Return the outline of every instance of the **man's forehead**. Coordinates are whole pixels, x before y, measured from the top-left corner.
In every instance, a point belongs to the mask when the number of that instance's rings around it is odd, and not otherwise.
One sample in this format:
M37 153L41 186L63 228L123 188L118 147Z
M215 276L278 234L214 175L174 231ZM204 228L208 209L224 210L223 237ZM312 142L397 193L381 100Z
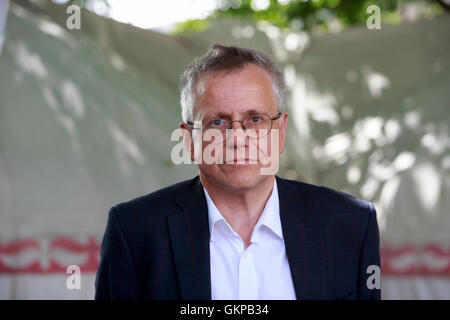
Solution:
M196 89L197 93L203 93L206 91L212 91L230 87L234 87L234 89L240 89L243 91L254 91L271 85L271 79L267 72L261 68L253 64L249 64L241 69L220 71L213 71L203 74L196 82Z
M232 117L234 115L242 115L260 113L271 113L276 112L277 107L275 101L261 100L259 95L249 95L245 97L237 99L237 96L228 97L224 97L220 99L201 99L195 103L194 111L198 116L202 116L206 114L211 115L220 115Z
M197 96L203 100L222 100L245 99L258 97L267 89L267 85L261 84L261 81L243 81L237 78L233 79L228 79L224 81L218 78L214 78L212 79L201 79L198 83L196 93Z
M229 112L236 108L240 112L245 112L249 109L255 109L264 112L270 111L272 105L276 103L270 78L264 70L256 66L247 68L234 72L222 73L209 73L204 75L197 81L196 88L196 109L203 109L203 112L213 109L218 112Z
M232 88L227 87L217 88L214 90L206 90L201 94L197 95L199 105L210 105L217 106L234 104L232 105L241 104L259 104L258 101L262 104L264 100L269 100L267 99L271 97L264 97L264 95L269 95L262 90L250 86L244 88L239 86L236 90Z

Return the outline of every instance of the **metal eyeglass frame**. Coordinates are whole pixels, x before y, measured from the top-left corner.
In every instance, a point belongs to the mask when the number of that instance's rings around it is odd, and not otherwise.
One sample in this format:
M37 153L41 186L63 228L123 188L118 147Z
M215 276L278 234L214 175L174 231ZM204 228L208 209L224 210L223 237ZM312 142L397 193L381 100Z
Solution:
M241 127L244 132L249 138L254 139L259 139L264 137L252 137L246 134L247 129L244 124L245 119L243 120L230 120L226 129L231 129L231 126L233 122L239 122L241 123ZM267 116L270 121L270 128L265 136L269 135L272 129L273 125L273 121L278 119L281 117L282 113L283 112L279 112L277 116L273 118L271 118L266 114L255 114L250 116L255 116L262 115ZM188 127L194 130L202 129L202 127L198 128L194 127L192 122L187 120L186 124Z

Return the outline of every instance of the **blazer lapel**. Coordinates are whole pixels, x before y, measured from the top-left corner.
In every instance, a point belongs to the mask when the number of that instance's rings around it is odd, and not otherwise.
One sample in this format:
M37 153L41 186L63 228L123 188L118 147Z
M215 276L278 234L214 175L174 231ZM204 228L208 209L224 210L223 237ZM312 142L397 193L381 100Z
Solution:
M209 242L209 233L208 218L206 200L198 175L179 194L175 201L182 211L178 211L168 217L169 232L174 258L182 299L186 300L211 299L210 261Z
M314 214L308 200L309 195L299 192L298 188L291 185L289 181L276 177L279 195L280 209L280 217L287 256L290 268L297 299L325 299L326 295L325 267L325 255L323 243L323 234L322 229L310 225L315 219L310 217Z
M280 204L280 216L287 255L297 299L326 299L325 256L323 232L321 228L311 225L314 221L312 208L309 204L308 195L300 192L286 180L276 177ZM208 215L206 201L198 175L180 193L175 201L182 211L178 211L168 217L169 232L182 299L189 300L203 299L211 300L211 290Z

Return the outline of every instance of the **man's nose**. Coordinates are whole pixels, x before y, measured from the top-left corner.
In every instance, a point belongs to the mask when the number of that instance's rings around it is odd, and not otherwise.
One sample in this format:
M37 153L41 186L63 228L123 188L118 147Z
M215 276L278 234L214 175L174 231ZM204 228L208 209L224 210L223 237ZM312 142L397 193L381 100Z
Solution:
M243 129L243 127L242 123L237 121L233 121L230 125L230 129L232 130L231 134L232 132L233 141L229 141L234 144L234 148L239 147L245 146L247 137Z
M230 124L230 129L236 130L241 129L242 131L243 126L242 122L236 121L232 121Z

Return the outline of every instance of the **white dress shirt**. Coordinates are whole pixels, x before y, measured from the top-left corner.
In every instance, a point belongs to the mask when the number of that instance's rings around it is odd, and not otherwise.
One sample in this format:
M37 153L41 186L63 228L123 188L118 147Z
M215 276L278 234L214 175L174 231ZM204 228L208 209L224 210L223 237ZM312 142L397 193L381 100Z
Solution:
M252 232L250 246L244 250L244 243L239 234L235 232L216 207L206 189L203 188L207 200L210 237L211 295L212 300L241 300L274 299L291 300L296 298L290 270L286 254L280 218L278 191L275 179L272 192L261 215Z

